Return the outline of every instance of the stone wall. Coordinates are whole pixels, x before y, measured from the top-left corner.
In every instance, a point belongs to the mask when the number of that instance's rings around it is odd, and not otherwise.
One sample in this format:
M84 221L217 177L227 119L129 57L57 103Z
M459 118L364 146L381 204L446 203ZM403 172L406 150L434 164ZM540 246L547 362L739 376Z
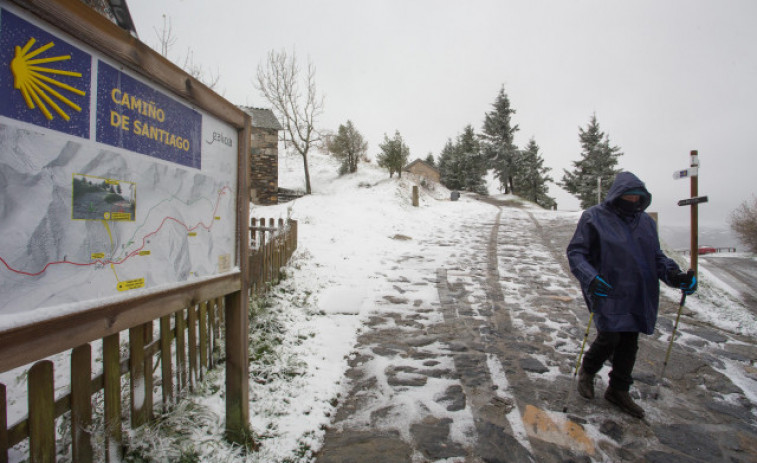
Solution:
M440 174L438 170L434 169L427 165L423 163L415 163L410 165L407 171L425 178L438 183L440 180Z
M252 127L251 131L250 174L250 195L252 203L262 205L278 204L278 130Z

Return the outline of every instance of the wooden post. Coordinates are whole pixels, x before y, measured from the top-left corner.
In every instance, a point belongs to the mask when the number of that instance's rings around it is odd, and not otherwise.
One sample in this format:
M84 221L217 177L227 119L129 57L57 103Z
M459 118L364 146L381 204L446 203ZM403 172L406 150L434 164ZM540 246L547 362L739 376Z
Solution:
M698 277L698 203L690 204L691 226L691 261L690 266L694 271L696 276ZM691 198L696 198L698 195L698 172L690 177L691 187ZM698 167L698 151L693 149L690 153L691 160L690 164L692 168Z
M77 462L88 463L93 461L93 452L91 438L92 412L91 399L92 390L91 381L92 370L91 365L91 344L84 344L73 349L71 357L71 422L72 444L72 461Z
M188 338L187 342L188 346L189 370L189 386L191 391L194 391L198 377L198 367L197 344L197 307L193 305L188 308L187 326L188 332Z
M199 354L200 366L199 370L200 374L200 379L204 380L204 371L206 371L208 367L208 358L207 354L208 336L206 319L207 309L207 301L203 301L199 307Z
M34 463L43 462L56 462L55 437L54 389L53 365L51 361L45 360L34 364L29 371L28 376L28 418L29 434L30 462Z
M119 334L116 333L103 338L104 398L105 448L105 457L107 463L115 463L122 461L122 447L121 399Z
M258 267L258 277L256 283L258 296L264 292L266 277L265 275L266 271L266 251L267 247L266 238L266 232L261 229L258 251L260 265ZM265 227L265 219L260 217L260 222L261 226Z
M249 375L248 342L249 317L244 299L247 295L240 292L230 294L225 297L226 315L225 333L226 341L226 438L232 442L244 444L250 436L249 427Z
M224 313L222 303L223 299L219 297L215 299L216 310L216 314L215 337L220 340L221 332L221 328L223 325L223 315Z
M412 205L415 207L419 207L419 189L417 185L412 186Z
M270 255L270 272L269 281L273 286L277 281L277 270L276 265L277 261L276 254L276 249L278 241L278 236L273 237L278 232L274 231L271 231L271 238L270 242L271 246ZM275 229L276 223L274 218L269 218L269 226L272 230Z
M168 316L161 317L160 324L161 367L162 387L162 395L163 413L167 412L171 403L173 402L173 378L171 352L171 318L169 314Z
M129 339L130 355L129 359L130 377L130 393L131 403L130 412L132 429L136 429L147 422L147 416L145 412L145 372L144 351L145 341L144 337L145 325L139 325L129 329Z
M6 386L0 382L0 463L8 463L8 445L7 412L7 407Z
M220 331L222 327L225 328L225 314L224 303L225 299L223 297L219 297L216 299L217 303L219 320L218 326L219 332L219 338L221 335Z
M152 354L144 355L144 411L147 421L153 420L153 367L154 363ZM144 337L145 347L152 343L154 334L153 333L153 321L149 321L143 325L144 331Z
M177 380L177 389L180 391L185 390L187 386L187 370L185 336L185 329L184 314L185 308L175 313L175 332L176 344L176 358L177 366L176 370Z
M251 218L250 221L250 247L251 249L255 249L257 239L256 238L257 231L256 230L256 222L257 222L256 218Z
M216 310L215 309L215 298L207 302L208 306L207 315L208 324L207 328L208 338L208 347L207 351L208 359L208 368L214 368L214 360L213 355L214 347L216 342L215 333L215 326L216 322L215 317Z

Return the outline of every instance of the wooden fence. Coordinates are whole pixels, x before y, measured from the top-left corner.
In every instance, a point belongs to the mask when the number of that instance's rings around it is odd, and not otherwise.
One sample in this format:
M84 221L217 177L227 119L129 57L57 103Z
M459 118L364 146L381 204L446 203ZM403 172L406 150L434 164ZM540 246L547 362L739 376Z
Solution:
M297 245L297 221L280 219L276 221L272 218L268 220L267 227L265 218L251 218L250 233L250 255L249 259L250 277L250 289L253 294L262 294L270 284L278 284L280 277L280 268L288 262Z
M49 360L37 360L27 372L28 417L12 424L7 423L7 386L0 383L0 463L7 463L9 449L28 438L29 444L29 461L34 462L56 461L55 420L70 412L71 456L74 462L91 462L97 459L93 443L93 395L103 391L104 402L102 419L105 436L99 436L106 446L99 453L107 461L121 461L123 440L123 424L127 419L131 428L136 428L154 419L156 396L162 411L168 411L183 394L193 391L199 381L203 380L206 372L223 360L219 343L224 335L225 307L229 296L211 298L155 320L128 328L128 356L121 355L121 337L119 332L102 338L102 373L92 376L92 344L86 343L70 350L70 389L65 395L55 398L53 362ZM270 220L267 227L265 219L252 219L250 229L250 293L259 295L278 281L280 268L288 262L297 246L297 221ZM129 413L122 411L121 377L128 374L129 387ZM227 408L248 405L227 403Z

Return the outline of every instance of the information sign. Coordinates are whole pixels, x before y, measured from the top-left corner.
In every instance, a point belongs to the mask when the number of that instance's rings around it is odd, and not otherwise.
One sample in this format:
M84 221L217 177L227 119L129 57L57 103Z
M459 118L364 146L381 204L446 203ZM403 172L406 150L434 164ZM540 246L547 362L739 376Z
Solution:
M135 297L143 291L169 289L208 277L237 271L237 129L177 98L163 88L128 71L96 51L18 9L4 4L0 10L0 235L0 326L23 322L23 311L36 318L83 310L122 298Z

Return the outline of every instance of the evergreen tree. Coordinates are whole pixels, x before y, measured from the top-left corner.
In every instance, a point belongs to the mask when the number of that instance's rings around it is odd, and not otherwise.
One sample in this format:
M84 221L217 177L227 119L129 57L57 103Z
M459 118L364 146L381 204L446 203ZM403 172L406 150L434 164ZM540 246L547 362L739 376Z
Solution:
M459 165L459 160L457 155L456 148L452 141L448 139L448 140L441 152L439 162L440 178L440 182L450 190L457 190L462 189L463 183L461 179Z
M482 137L483 152L489 163L488 168L493 168L502 188L508 193L512 193L517 179L519 163L518 149L514 142L514 133L520 130L518 126L512 124L512 116L516 111L510 107L509 99L502 86L493 106L493 110L485 115Z
M609 136L601 131L595 113L591 119L586 129L579 128L579 136L582 147L581 159L573 162L574 167L573 171L564 170L562 181L559 185L580 200L581 207L585 209L597 203L597 178L601 179L601 199L605 197L615 177L621 170L615 168L622 153L619 147L610 145Z
M459 167L460 167L464 190L485 195L487 191L484 177L487 169L485 159L481 152L480 143L476 136L472 126L468 125L463 132L458 138L457 147L458 155L460 159Z
M336 135L331 138L328 143L328 149L333 155L342 161L339 170L339 175L343 175L349 173L353 173L357 172L359 159L364 156L367 151L368 144L354 126L349 119L345 125L340 125Z
M377 157L378 165L388 169L391 178L396 171L401 179L401 172L405 165L410 154L408 146L404 143L399 131L396 131L393 139L389 139L384 133L384 142L379 145L381 152Z
M551 168L543 166L544 161L539 152L539 147L532 137L527 147L521 154L523 165L521 180L519 181L520 189L518 194L546 209L553 209L556 205L555 199L548 195L548 187L547 183L555 181L548 174Z
M482 154L480 144L472 127L468 125L458 137L456 142L448 141L440 155L439 167L441 176L441 183L451 190L464 190L482 194L487 194L484 177L486 173L486 160Z
M425 162L432 166L436 167L436 162L434 156L430 151L425 160Z

